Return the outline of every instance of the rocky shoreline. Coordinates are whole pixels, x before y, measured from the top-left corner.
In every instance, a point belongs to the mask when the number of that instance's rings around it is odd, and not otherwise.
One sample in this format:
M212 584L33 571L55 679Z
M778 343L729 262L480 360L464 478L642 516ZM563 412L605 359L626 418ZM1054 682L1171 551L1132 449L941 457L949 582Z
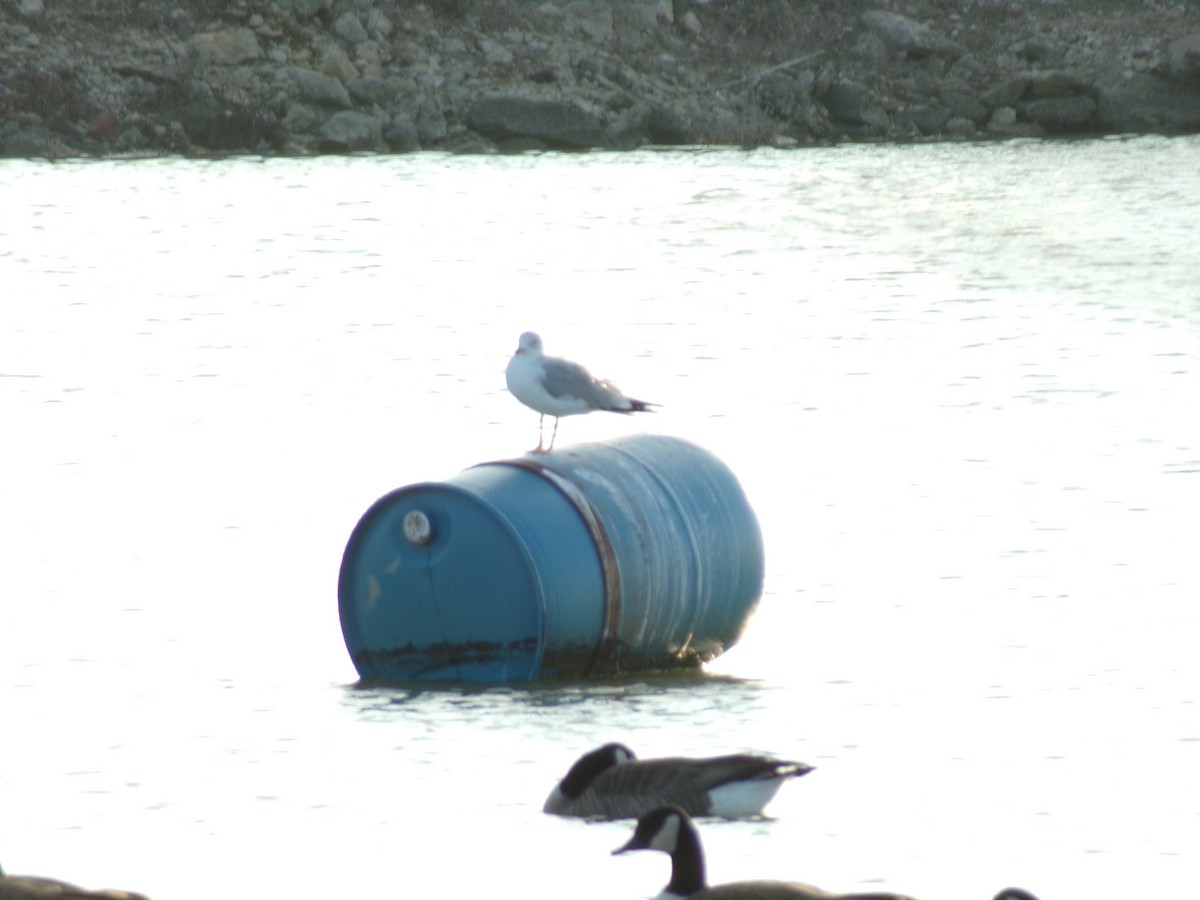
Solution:
M478 153L671 145L802 146L852 141L927 141L1147 133L1200 134L1200 3L1138 0L538 0L0 0L0 156L62 158L79 156L376 153L434 150Z

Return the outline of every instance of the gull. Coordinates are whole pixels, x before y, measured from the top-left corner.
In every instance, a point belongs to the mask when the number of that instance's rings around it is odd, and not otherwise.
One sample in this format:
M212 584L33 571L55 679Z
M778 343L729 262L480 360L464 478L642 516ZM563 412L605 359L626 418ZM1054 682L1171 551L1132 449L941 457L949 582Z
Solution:
M539 413L539 442L533 452L547 452L553 448L559 420L563 416L588 413L599 410L625 414L650 411L655 404L627 397L613 384L595 377L579 364L568 360L544 355L541 337L533 332L525 332L520 337L518 347L506 368L506 380L509 391L522 403ZM543 447L543 425L546 414L556 418L549 447Z

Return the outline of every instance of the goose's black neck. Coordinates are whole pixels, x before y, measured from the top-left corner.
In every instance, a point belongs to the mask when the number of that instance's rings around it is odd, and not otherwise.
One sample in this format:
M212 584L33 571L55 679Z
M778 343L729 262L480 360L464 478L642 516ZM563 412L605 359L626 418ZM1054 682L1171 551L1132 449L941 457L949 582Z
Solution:
M599 774L616 764L615 756L610 744L582 756L571 768L560 783L560 790L565 797L572 800L578 799Z
M705 861L698 831L688 822L681 822L675 848L671 855L672 867L672 877L666 889L669 893L683 897L687 897L705 888L706 883Z

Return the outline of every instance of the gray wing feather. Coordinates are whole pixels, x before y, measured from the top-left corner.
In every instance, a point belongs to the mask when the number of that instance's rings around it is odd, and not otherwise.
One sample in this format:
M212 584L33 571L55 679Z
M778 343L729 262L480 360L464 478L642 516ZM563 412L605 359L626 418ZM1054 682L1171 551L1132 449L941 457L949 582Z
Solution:
M634 761L603 771L579 800L592 799L602 810L603 815L626 818L638 817L659 806L676 805L695 816L706 815L710 806L702 779L696 777L696 771L681 770L644 762Z
M750 754L735 754L725 756L695 759L687 758L666 758L641 761L642 766L671 770L693 781L706 791L734 781L744 781L802 774L810 770L808 765Z
M571 397L578 398L594 409L610 411L625 411L623 407L627 405L623 394L612 384L595 378L580 364L557 358L543 357L544 372L543 385L550 394L556 398Z
M806 773L808 766L752 755L731 755L704 759L670 758L633 761L602 771L576 802L586 815L598 815L617 818L637 817L659 806L676 804L693 816L707 815L712 808L707 791L730 782Z

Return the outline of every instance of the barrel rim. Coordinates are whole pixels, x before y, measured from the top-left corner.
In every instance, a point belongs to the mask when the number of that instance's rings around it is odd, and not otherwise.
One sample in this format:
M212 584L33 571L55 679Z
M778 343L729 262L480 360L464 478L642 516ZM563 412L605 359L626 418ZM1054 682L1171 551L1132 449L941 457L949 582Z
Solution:
M619 564L615 548L599 514L584 492L561 474L531 458L523 457L511 460L502 460L479 464L470 468L482 468L492 466L506 466L523 470L540 477L562 494L580 518L591 537L600 565L602 584L603 614L602 629L590 662L584 669L589 674L597 669L618 645L622 605L622 590Z
M358 550L364 542L358 538L367 533L370 526L401 497L424 490L440 491L470 498L502 525L505 532L519 550L521 563L535 588L535 600L537 616L537 642L528 671L519 680L536 680L541 670L546 645L546 588L533 556L510 517L496 504L469 486L447 481L424 481L395 488L375 500L360 517L348 538L339 569L338 588L339 616L344 642L360 678L394 681L376 671L366 672L359 669L359 656L374 649L363 637L358 622L348 611L353 605L353 560L358 558ZM357 648L351 646L351 630L354 635ZM348 629L348 623L353 623L354 627Z

